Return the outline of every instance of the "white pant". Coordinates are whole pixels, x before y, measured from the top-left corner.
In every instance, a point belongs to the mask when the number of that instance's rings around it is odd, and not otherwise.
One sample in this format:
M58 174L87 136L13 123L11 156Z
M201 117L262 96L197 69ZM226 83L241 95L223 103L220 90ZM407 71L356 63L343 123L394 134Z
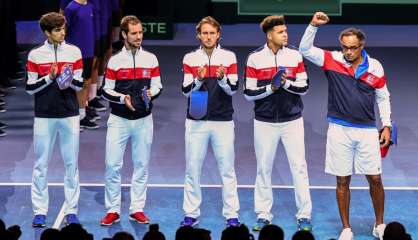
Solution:
M78 164L79 142L79 115L74 117L58 118L41 118L35 117L34 122L34 148L36 160L34 166L33 171L31 191L32 206L35 215L41 214L46 215L48 211L48 206L49 200L47 178L48 164L52 154L53 148L57 134L59 135L60 149L62 158L64 162L65 171L64 176L65 210L65 214L77 214L78 210L78 202L80 193Z
M255 204L255 211L258 218L263 218L271 221L273 217L271 210L273 203L273 196L271 180L272 169L276 153L277 145L281 139L289 162L289 163L295 189L295 198L298 211L295 218L311 218L312 204L309 189L309 183L306 160L305 159L304 132L303 117L292 121L281 123L271 123L254 120L254 142L257 161L257 173L254 196Z
M186 166L183 208L186 216L196 218L200 216L200 207L202 200L200 184L201 170L202 166L207 150L209 140L211 140L213 152L217 161L220 174L223 186L222 194L223 198L223 216L228 219L238 217L239 203L237 189L237 182L234 167L234 160L235 156L234 151L234 121L199 121L186 119L185 127Z
M379 135L376 128L359 128L342 126L331 122L329 125L327 136L326 155L326 165L325 172L337 176L349 176L353 174L353 166L354 164L355 173L358 174L377 175L382 173L381 164L381 160L379 139Z
M147 188L148 170L151 147L153 136L153 122L152 115L136 120L130 120L110 114L107 125L108 125L106 140L106 161L105 182L105 207L109 210L106 212L113 212L120 213L121 209L121 170L123 163L123 157L128 140L131 138L131 142L133 167L133 173L131 183L130 195L131 201L129 212L134 213L139 211L143 211L145 205Z

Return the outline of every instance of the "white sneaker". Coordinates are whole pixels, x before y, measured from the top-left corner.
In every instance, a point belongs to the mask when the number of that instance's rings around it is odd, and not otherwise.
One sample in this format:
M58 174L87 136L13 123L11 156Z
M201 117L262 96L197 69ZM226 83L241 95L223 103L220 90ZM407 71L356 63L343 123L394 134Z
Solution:
M339 240L352 240L353 238L353 231L352 233L351 228L344 228L340 234L340 235L338 239Z
M384 231L386 227L386 224L382 223L384 224L380 224L376 226L376 224L374 224L373 231L372 233L374 237L379 239L382 240L383 240Z

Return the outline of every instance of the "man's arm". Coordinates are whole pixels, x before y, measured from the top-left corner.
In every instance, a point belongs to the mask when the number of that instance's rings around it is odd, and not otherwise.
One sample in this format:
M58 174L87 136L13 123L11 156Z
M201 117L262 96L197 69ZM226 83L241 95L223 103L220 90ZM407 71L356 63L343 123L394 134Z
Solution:
M200 80L205 76L206 72L206 68L202 67L199 67L198 72L199 73L195 76L193 69L190 64L188 58L187 54L183 60L183 70L184 76L182 84L182 92L184 96L189 97L191 92L192 91L199 90L203 83L204 82Z
M295 79L294 81L284 78L284 83L282 86L285 90L291 93L299 95L305 95L308 91L309 87L309 83L302 58L298 53L300 57L298 65L295 72Z
M221 66L221 67L217 69L216 76L217 74L218 82L219 86L223 89L225 93L231 96L237 91L238 87L237 63L237 62L235 54L232 54L232 60L231 64L227 67L225 67ZM226 75L225 73L226 70Z
M151 80L149 92L150 92L150 96L152 100L158 97L160 94L163 88L161 80L159 63L158 62L157 58L155 56L155 65L151 72Z
M382 133L380 136L380 141L382 146L384 147L390 144L390 132L392 124L391 123L391 119L390 114L391 116L390 94L386 85L386 83L384 86L380 88L375 90L376 102L378 106L382 125L384 128Z
M38 65L35 58L32 53L33 52L30 52L26 66L27 70L26 92L32 95L40 91L45 88L50 84L54 81L53 80L56 76L56 67L55 65L55 69L51 68L51 73L48 75L38 78L39 74L39 70Z
M273 88L272 84L270 84L260 87L257 86L257 70L255 65L252 60L251 56L250 54L247 61L247 65L245 69L244 92L244 96L248 101L252 101L261 99L266 97L272 94L273 92Z

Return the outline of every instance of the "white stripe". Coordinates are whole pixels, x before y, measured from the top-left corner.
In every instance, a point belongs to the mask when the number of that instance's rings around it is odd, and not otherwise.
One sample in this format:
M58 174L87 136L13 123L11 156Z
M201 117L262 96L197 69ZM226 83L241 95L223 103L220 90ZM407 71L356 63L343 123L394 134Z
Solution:
M151 188L184 188L184 184L148 184L147 186ZM392 186L390 187L384 187L385 190L405 190L418 191L418 187L400 186ZM19 183L1 183L0 181L0 186L31 186L32 183L27 183L23 182ZM104 183L80 183L80 187L104 187ZM316 185L312 185L309 189L336 189L336 187L334 186ZM294 189L294 185L272 185L272 188L277 189ZM201 184L200 186L204 188L220 188L223 186L219 184ZM367 190L370 188L367 186L351 186L350 189L357 190ZM249 189L254 188L254 185L236 185L240 188ZM64 186L64 183L49 183L48 186ZM132 184L121 184L122 187L130 187Z
M56 219L52 227L54 229L59 229L60 226L64 218L64 212L65 206L65 202L63 202L62 206Z

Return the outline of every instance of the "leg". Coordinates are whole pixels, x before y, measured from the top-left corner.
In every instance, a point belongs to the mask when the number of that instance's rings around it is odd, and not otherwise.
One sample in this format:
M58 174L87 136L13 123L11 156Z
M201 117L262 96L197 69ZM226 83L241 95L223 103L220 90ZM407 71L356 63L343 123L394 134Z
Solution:
M59 120L59 129L60 147L61 153L64 163L65 170L64 181L65 203L65 214L77 214L78 210L78 202L80 194L79 177L78 165L79 143L79 116L76 116L60 119Z
M211 133L212 146L215 157L217 161L220 174L222 181L223 187L222 191L223 201L223 216L227 219L234 218L238 218L239 202L237 190L237 182L234 165L235 154L234 153L234 140L235 136L234 131L234 121L228 122L214 122L212 126Z
M54 144L57 132L57 128L56 119L40 118L34 118L34 150L36 159L34 164L32 180L31 191L32 206L35 215L41 214L46 215L48 211L48 202L49 204L48 190L47 177L48 165Z
M366 175L370 188L370 194L372 199L376 220L375 222L377 226L378 225L384 223L383 219L384 211L384 207L385 195L381 177L381 175Z
M342 176L337 176L337 181L336 196L339 209L340 216L343 226L343 228L351 228L349 221L349 216L350 196L350 189L349 187L351 179L351 176L347 176L341 177Z
M200 182L202 164L206 154L209 137L209 133L206 121L202 121L186 120L185 133L185 155L186 159L185 182L184 190L183 209L186 216L196 218L200 216L200 205L202 201Z
M108 122L108 127L106 139L106 157L105 164L106 162L105 179L105 206L108 210L107 213L113 212L120 213L121 195L121 176L120 171L122 167L123 163L123 157L125 150L126 145L130 135L128 130L126 126L129 120L124 119L116 116L112 114L110 114Z
M282 138L281 137L284 146L289 163L293 181L295 188L295 194L296 206L298 210L296 217L298 219L302 218L306 218L311 219L312 204L311 199L309 188L309 181L306 161L305 156L304 131L303 118L301 118L296 120L292 121L285 125L283 129L281 134Z
M132 150L133 172L131 183L132 183L130 196L131 194L130 214L137 212L143 212L144 207L145 205L147 188L148 170L150 156L151 146L153 138L153 120L152 115L143 118L138 120L134 120L134 123L131 129L132 133Z
M278 142L280 138L277 127L273 126L269 123L254 120L254 143L257 162L257 174L256 178L254 195L255 207L255 211L257 215L257 218L262 218L271 221L273 217L271 210L273 203L273 194L271 180L271 174L276 152Z

